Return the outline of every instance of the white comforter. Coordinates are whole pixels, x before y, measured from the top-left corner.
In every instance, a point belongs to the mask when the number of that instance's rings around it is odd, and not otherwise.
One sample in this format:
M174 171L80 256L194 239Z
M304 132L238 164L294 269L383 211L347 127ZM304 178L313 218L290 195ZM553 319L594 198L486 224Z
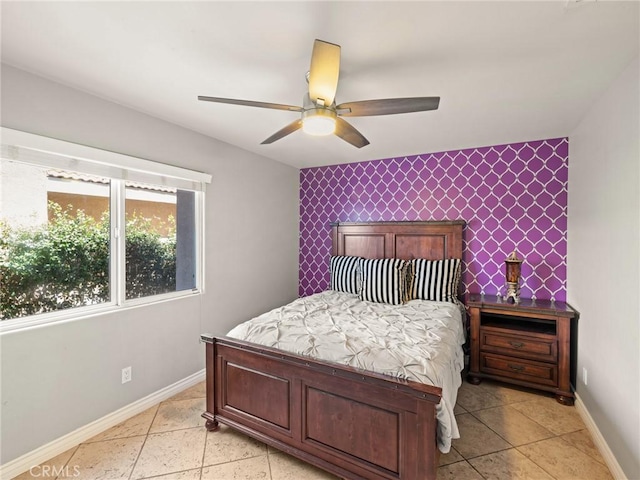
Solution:
M403 305L391 305L361 301L358 296L330 290L296 300L239 325L229 332L228 336L290 352L441 387L442 399L437 408L439 449L444 453L449 452L452 438L460 438L453 411L464 363L462 345L465 339L460 306L450 303L413 300Z

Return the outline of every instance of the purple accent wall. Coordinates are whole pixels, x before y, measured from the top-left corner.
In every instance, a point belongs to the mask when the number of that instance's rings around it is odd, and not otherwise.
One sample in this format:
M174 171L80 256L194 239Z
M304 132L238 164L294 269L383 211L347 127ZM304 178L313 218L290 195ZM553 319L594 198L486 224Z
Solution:
M504 259L515 249L523 259L521 296L566 301L568 138L554 139L519 143L305 169L300 171L300 207L299 294L303 296L325 290L329 287L330 221L395 221L464 219L467 223L464 231L463 284L466 292L493 294L504 294Z

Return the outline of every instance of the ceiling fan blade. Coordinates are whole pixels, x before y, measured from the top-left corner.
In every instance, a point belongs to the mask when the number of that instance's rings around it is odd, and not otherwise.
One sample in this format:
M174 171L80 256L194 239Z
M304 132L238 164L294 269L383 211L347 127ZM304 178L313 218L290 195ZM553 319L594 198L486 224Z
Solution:
M395 114L434 110L438 109L440 97L413 97L407 98L384 99L361 101L344 103L336 107L339 116L371 116Z
M362 148L370 143L358 130L346 121L337 116L336 121L336 126L335 135L336 135L347 142L358 148Z
M314 43L308 79L309 85L309 98L316 104L321 100L321 105L329 107L333 104L335 98L338 82L340 63L340 47L341 46L315 39Z
M233 99L215 97L203 96L198 96L198 100L218 103L222 103L246 106L266 108L299 112L303 111L302 107L280 104L252 101Z
M294 121L275 133L271 136L262 142L260 144L270 144L296 131L302 127L302 119L297 119L299 120Z

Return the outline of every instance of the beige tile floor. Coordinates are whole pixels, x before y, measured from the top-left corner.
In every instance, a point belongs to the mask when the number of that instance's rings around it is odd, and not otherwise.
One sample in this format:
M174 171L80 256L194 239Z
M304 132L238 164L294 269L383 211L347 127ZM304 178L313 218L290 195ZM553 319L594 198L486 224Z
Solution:
M33 469L34 476L27 472L14 479L44 478L43 472L63 472L59 478L115 480L162 479L189 480L321 480L335 477L223 426L219 432L206 432L201 414L205 407L203 382L100 434ZM455 411L462 438L454 441L451 452L440 457L438 480L524 479L543 480L590 480L613 479L574 407L563 406L547 395L486 381L477 387L464 383L460 390Z

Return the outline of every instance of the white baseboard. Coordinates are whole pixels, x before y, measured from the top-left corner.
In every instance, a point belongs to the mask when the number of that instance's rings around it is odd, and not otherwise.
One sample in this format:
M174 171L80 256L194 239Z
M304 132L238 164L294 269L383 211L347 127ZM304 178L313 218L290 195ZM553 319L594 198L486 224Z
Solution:
M118 410L73 431L51 442L0 466L0 479L8 480L58 455L104 431L138 414L164 400L204 380L206 375L204 369L169 386L155 392Z
M613 477L617 480L627 480L627 477L619 464L598 428L578 394L576 392L575 397L575 406L577 411L585 424L593 439L595 444L610 470Z

